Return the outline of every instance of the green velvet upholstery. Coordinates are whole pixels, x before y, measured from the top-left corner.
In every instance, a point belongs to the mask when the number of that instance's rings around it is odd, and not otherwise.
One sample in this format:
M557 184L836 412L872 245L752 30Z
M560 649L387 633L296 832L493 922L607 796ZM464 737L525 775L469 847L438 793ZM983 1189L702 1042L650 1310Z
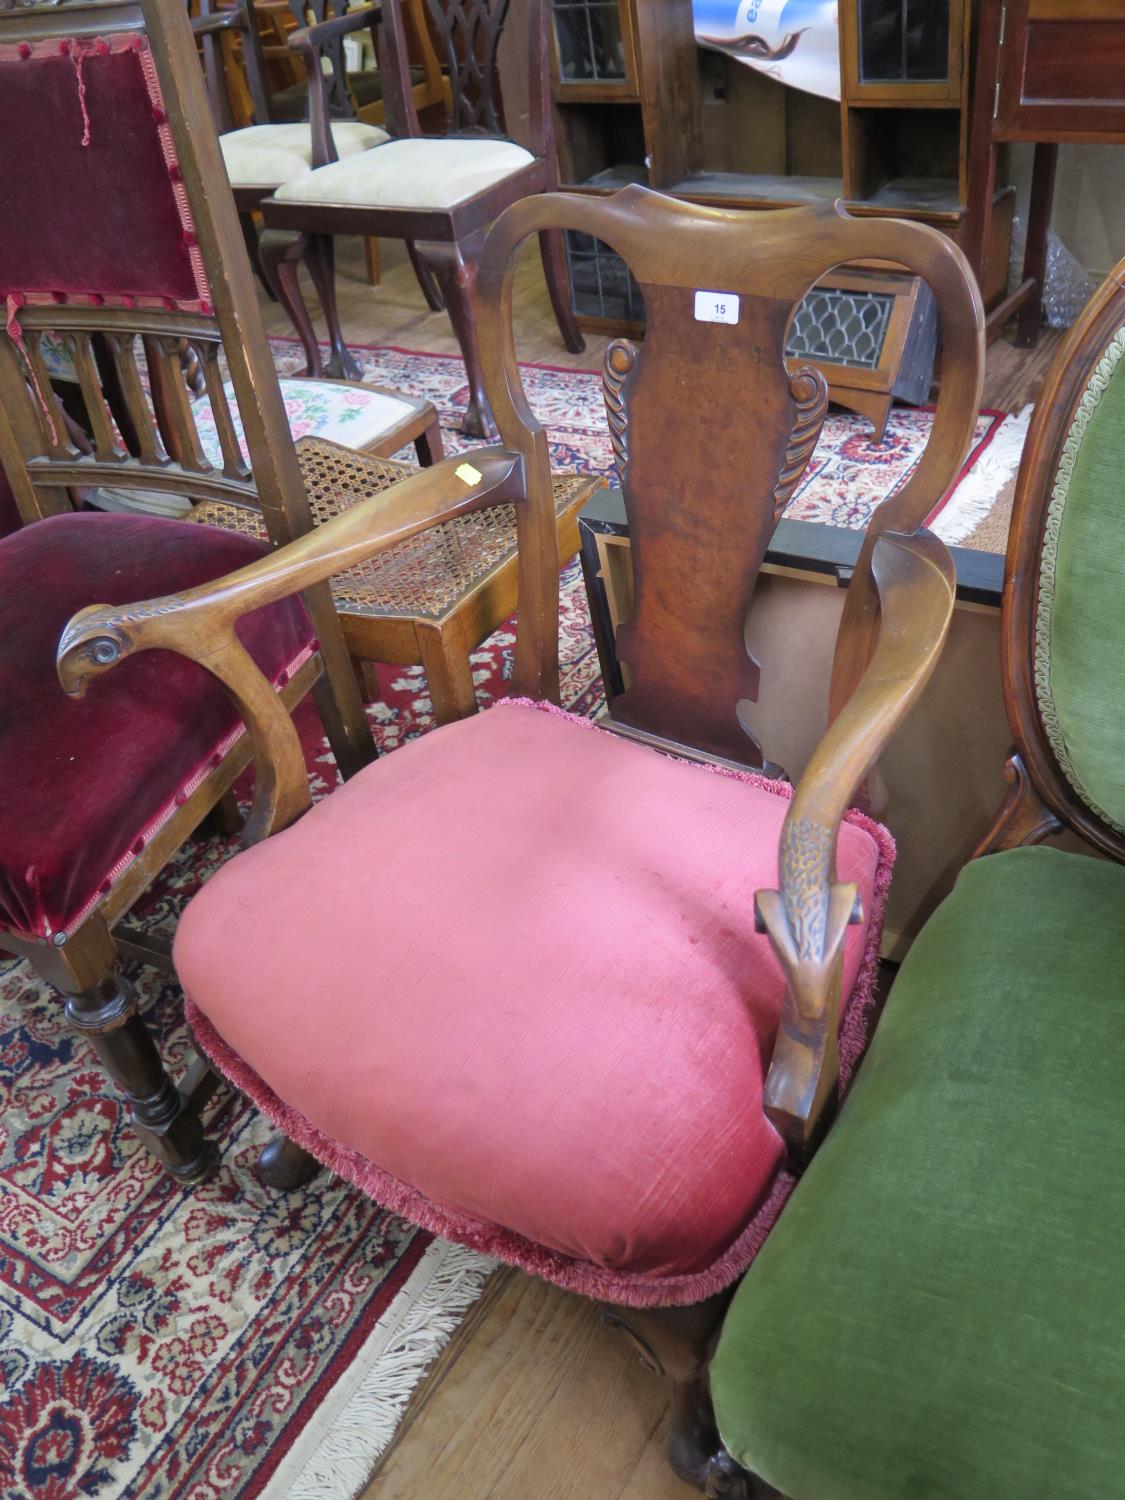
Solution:
M1052 493L1043 547L1036 629L1036 691L1045 728L1068 780L1086 803L1110 825L1125 832L1125 544L1125 338L1121 330L1095 368L1068 435Z
M1038 847L990 856L970 864L908 954L847 1104L735 1296L711 1372L719 1429L732 1456L793 1500L1087 1500L1125 1491L1125 1337L1121 1315L1125 1277L1125 867Z

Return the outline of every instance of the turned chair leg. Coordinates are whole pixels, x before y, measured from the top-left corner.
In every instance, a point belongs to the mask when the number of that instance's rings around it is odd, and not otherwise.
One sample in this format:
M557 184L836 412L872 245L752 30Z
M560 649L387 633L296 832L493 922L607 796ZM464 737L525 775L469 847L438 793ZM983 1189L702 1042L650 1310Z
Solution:
M688 1307L639 1309L605 1306L602 1316L607 1325L622 1330L634 1344L647 1367L668 1379L671 1399L666 1447L670 1466L680 1479L702 1490L721 1446L715 1423L709 1388L708 1368L724 1312L734 1289ZM736 1490L731 1491L732 1500L741 1500Z
M148 1151L177 1180L186 1185L202 1182L213 1173L218 1161L215 1144L205 1139L199 1115L174 1085L162 1065L154 1042L139 1014L134 988L121 974L110 973L96 985L67 997L65 1014L72 1027L89 1041L103 1066L128 1101L136 1133Z
M558 229L540 231L539 238L540 251L544 274L554 314L566 348L570 353L581 353L585 348L585 341L576 321L573 305L569 272L565 249L564 231Z
M467 370L470 398L460 431L467 436L491 440L496 434L496 427L485 390L479 348L476 300L476 287L480 249L483 242L483 234L479 232L460 242L419 242L416 247L424 262L432 268L443 293L450 318Z
M362 379L361 367L351 354L344 340L336 299L334 245L334 238L329 235L316 234L309 237L306 253L306 260L320 299L327 326L331 352L325 371L330 376L347 380L358 381Z
M424 468L440 462L444 456L444 447L438 420L437 416L415 440L414 444L419 463Z
M309 1153L284 1136L278 1135L264 1147L258 1157L258 1173L267 1186L280 1191L290 1191L306 1184L321 1170L321 1164Z
M310 237L298 232L266 228L259 238L259 256L264 273L299 337L306 356L305 376L318 377L323 374L319 348L311 320L299 286L298 270L301 260L305 258Z

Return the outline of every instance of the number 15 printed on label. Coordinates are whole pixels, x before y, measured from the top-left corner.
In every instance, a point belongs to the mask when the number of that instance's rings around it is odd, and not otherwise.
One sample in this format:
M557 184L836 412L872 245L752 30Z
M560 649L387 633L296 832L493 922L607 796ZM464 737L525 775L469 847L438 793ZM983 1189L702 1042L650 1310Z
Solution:
M739 320L740 297L736 294L713 291L696 290L694 297L694 319L698 321L736 325Z

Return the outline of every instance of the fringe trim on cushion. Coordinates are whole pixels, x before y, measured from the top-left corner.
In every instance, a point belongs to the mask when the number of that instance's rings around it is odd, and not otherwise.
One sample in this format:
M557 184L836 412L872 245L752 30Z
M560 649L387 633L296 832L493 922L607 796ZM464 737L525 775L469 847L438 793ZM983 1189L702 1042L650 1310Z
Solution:
M414 1390L480 1294L497 1263L449 1241L435 1239L324 1402L319 1407L266 1486L261 1500L352 1500L368 1486L373 1469L390 1444Z
M230 1048L190 996L185 994L186 1018L203 1053L236 1088L248 1096L273 1125L332 1171L393 1212L431 1232L593 1299L639 1308L693 1304L720 1292L740 1277L756 1256L794 1187L797 1178L781 1169L764 1201L740 1235L716 1262L701 1272L655 1276L618 1271L561 1255L499 1225L437 1204L357 1152L331 1139L297 1110L286 1103ZM876 843L879 857L874 884L873 901L864 956L842 1018L839 1042L842 1099L867 1044L887 896L895 855L894 839L882 825L854 808L844 820L865 830ZM746 771L702 764L698 769L739 779L787 800L793 796L793 786ZM509 697L492 706L531 706L598 733L596 723L549 703Z

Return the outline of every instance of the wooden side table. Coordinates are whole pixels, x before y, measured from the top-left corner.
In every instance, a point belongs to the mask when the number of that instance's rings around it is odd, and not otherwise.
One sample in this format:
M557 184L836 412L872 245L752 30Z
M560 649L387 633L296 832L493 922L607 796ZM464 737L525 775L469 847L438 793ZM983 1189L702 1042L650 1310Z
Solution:
M1019 309L1017 344L1030 347L1038 341L1048 238L1059 143L1125 144L1125 0L982 0L973 109L967 215L963 247L982 285L988 260L991 218L983 206L992 202L998 142L1034 141L1035 151L1022 282L989 312L988 338L995 338L1006 319Z

